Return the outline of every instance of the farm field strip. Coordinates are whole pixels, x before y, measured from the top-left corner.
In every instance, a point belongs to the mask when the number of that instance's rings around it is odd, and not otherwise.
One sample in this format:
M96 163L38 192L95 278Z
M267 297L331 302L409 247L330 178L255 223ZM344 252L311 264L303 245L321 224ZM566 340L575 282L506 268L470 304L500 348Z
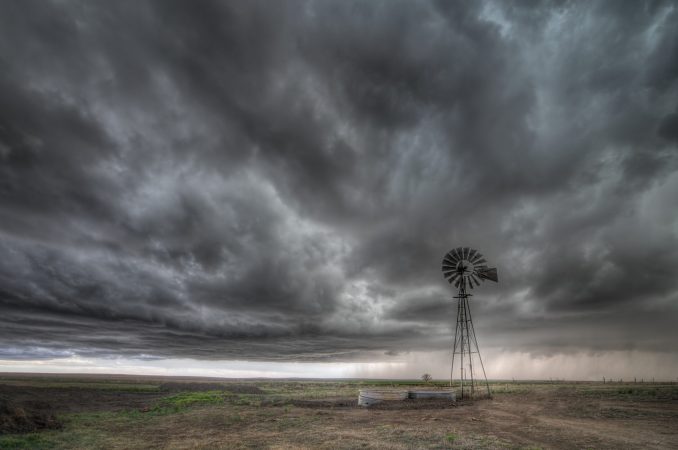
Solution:
M493 399L452 402L412 400L379 405L367 409L357 406L358 390L366 387L423 388L431 389L448 387L445 382L419 383L411 380L389 381L300 381L189 379L174 377L104 379L100 377L7 375L0 377L0 400L4 401L2 422L5 426L13 415L53 419L50 425L18 433L6 428L0 436L0 448L53 448L57 449L102 448L471 448L678 448L678 384L618 383L526 382L498 381L492 383Z

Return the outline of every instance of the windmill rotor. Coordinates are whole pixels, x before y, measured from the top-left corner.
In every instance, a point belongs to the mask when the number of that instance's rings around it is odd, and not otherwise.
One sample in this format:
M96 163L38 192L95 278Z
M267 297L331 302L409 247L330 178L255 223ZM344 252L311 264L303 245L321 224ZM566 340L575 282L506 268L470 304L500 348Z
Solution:
M444 257L442 263L442 268L443 274L446 280L457 287L461 284L460 279L464 280L472 289L480 285L480 281L488 280L498 282L497 272L496 268L490 268L485 265L486 261L480 252L474 249L467 247L459 247L449 251Z

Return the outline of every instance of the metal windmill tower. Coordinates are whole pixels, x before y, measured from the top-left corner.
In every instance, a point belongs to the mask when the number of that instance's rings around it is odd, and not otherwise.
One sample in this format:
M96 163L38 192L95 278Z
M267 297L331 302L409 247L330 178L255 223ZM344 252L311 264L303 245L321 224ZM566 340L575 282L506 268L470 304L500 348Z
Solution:
M468 299L472 294L467 293L467 287L473 288L480 285L480 281L488 280L498 282L497 269L488 267L484 258L477 250L466 247L459 247L448 252L443 259L442 266L443 275L448 282L458 288L458 295L454 297L458 299L457 317L453 347L450 377L450 387L453 383L455 360L459 361L461 398L465 397L465 387L472 398L476 390L476 378L473 371L477 371L479 362L489 397L491 394L475 333Z

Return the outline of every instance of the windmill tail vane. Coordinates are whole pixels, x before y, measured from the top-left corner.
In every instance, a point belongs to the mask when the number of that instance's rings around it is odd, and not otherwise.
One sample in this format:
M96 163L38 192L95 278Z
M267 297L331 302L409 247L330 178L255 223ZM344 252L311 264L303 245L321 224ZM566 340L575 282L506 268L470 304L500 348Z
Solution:
M485 266L482 266L478 271L478 275L480 279L493 281L498 282L497 268L489 268Z
M497 269L488 267L484 258L477 250L467 247L459 247L449 251L444 257L442 263L443 275L448 282L458 288L457 296L453 297L458 300L457 309L457 316L452 353L452 360L450 376L450 386L454 385L454 376L455 360L458 360L459 370L459 383L461 391L461 399L465 398L465 394L471 397L475 394L477 385L475 373L480 365L485 383L488 396L492 396L480 353L470 310L469 299L472 294L467 293L467 286L473 289L486 280L498 282Z

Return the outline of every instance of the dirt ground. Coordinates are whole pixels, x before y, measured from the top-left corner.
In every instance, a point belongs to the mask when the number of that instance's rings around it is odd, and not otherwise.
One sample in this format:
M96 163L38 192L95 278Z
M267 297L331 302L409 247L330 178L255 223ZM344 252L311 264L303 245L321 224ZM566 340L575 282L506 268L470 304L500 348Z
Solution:
M13 405L48 404L60 422L60 428L0 435L0 448L259 448L286 449L309 448L345 449L473 448L562 449L678 448L678 384L526 383L492 383L493 398L451 402L447 400L411 400L387 402L368 408L357 406L358 389L372 386L369 381L237 381L165 378L37 377L0 374L0 397Z

